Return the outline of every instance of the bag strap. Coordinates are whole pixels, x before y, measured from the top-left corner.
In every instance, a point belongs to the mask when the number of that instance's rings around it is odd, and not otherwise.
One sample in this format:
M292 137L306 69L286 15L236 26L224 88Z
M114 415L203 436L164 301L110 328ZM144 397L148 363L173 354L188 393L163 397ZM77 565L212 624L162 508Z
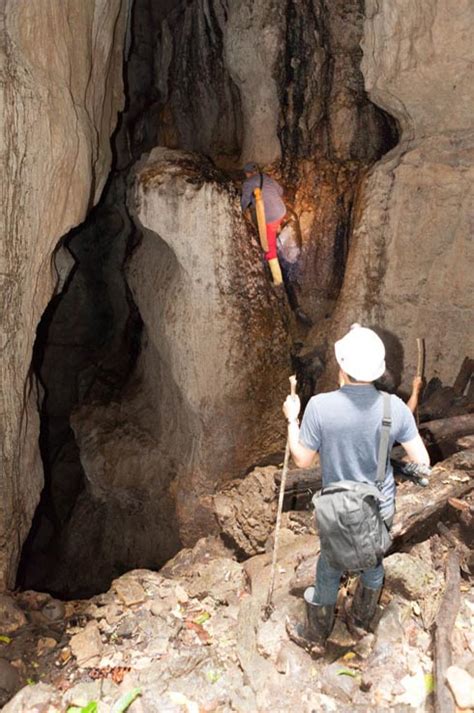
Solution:
M381 391L383 399L383 413L381 433L378 456L377 473L375 484L381 490L386 473L386 469L388 453L390 430L392 422L391 415L391 403L390 394Z
M260 172L260 189L261 191L263 187L263 183L264 177L262 172Z

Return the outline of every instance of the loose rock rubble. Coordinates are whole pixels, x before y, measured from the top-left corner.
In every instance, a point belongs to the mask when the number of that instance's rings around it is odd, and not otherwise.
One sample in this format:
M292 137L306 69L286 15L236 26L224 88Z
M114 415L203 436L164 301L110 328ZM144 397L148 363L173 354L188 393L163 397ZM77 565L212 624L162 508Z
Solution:
M285 512L281 532L273 612L266 621L263 614L271 572L271 536L267 538L263 552L240 563L218 537L203 538L191 549L184 549L159 572L137 569L116 579L109 590L88 600L61 602L48 595L29 591L0 597L3 629L0 633L0 694L5 713L62 713L72 706L84 707L95 700L98 713L111 713L128 694L130 713L230 713L345 712L390 711L418 713L433 711L433 671L432 628L445 587L444 574L446 555L453 547L452 538L462 536L458 520L474 507L472 492L456 502L444 527L449 535L437 532L415 544L408 541L386 559L386 582L379 605L378 626L359 641L353 639L345 624L343 601L352 596L356 579L350 576L342 582L335 627L329 639L325 659L315 660L288 639L285 626L287 617L303 618L302 590L312 580L319 547L310 513ZM452 665L445 674L458 707L471 708L474 670L474 594L469 572L461 570L461 603L452 635Z

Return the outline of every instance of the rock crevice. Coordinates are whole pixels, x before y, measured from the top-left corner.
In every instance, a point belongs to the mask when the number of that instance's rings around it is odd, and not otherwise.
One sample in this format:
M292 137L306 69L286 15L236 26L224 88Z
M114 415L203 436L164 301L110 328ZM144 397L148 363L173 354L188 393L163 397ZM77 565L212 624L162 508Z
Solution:
M3 117L0 141L7 179L2 184L2 221L4 225L1 258L1 371L0 410L2 441L2 497L0 505L0 587L12 586L22 543L27 534L42 486L42 471L37 443L39 423L34 394L36 388L30 388L30 367L36 326L54 290L54 277L51 270L51 255L59 239L82 220L100 195L110 166L111 154L109 139L115 126L117 113L123 106L122 76L123 46L128 2L124 0L100 0L77 7L71 2L53 1L47 13L39 4L8 1L2 5L3 23L2 69Z

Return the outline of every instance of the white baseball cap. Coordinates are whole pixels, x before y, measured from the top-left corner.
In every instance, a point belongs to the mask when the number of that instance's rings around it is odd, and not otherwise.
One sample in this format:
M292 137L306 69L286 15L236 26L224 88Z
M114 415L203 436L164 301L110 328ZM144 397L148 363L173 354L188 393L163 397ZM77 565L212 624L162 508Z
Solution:
M351 326L349 333L335 343L335 353L337 362L342 370L354 379L358 381L371 382L379 378L385 372L385 347L379 336L372 330L356 323Z

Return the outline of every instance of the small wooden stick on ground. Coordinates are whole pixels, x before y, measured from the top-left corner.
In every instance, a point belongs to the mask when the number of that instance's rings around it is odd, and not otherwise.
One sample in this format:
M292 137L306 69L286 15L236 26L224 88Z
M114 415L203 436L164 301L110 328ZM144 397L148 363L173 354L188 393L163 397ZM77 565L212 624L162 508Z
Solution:
M435 686L435 713L455 713L456 707L454 699L449 689L445 679L446 672L451 664L452 657L451 652L451 640L452 632L460 604L460 569L459 556L456 551L451 551L448 556L446 568L446 580L445 592L435 621L434 638L434 664Z
M285 490L286 480L288 469L290 454L289 438L287 438L283 468L280 487L277 515L274 538L272 564L270 583L266 604L263 615L265 621L271 615L273 608L272 600L275 581L279 535ZM290 383L291 396L296 396L296 376L289 377Z

